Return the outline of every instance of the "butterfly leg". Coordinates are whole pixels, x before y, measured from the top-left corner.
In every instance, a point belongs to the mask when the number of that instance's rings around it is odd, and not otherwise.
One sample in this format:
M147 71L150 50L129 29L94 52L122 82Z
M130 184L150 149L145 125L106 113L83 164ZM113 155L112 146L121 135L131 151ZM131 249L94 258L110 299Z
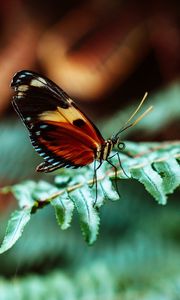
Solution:
M117 155L119 163L119 165L123 172L127 178L130 178L127 174L122 166L121 160L118 152L117 151L115 155Z
M109 159L110 159L117 155L117 151L115 154L109 157Z
M89 186L91 189L94 185L96 177L96 160L94 160L94 166L93 179L92 184L89 185Z
M90 187L91 189L94 185L95 183L95 200L93 204L93 206L95 206L97 201L97 170L101 167L102 163L102 161L100 162L97 168L96 167L96 159L94 162L94 172L92 185L90 185Z
M101 161L97 168L96 167L96 159L94 162L94 172L92 185L91 183L89 186L91 189L97 181L97 170L101 167L102 163Z
M115 184L116 190L120 198L121 198L121 197L118 186L117 181L118 178L117 173L118 169L117 168L111 161L107 159L106 161L114 168L115 176ZM117 154L119 154L117 153L114 155L112 156L115 156Z

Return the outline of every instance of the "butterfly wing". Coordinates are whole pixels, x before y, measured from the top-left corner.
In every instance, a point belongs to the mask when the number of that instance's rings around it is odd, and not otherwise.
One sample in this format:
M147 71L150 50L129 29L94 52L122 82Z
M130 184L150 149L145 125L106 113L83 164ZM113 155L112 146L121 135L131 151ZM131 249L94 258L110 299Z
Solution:
M79 109L72 100L63 90L50 80L34 72L28 71L21 71L16 73L12 81L11 85L15 92L13 99L13 105L15 109L28 129L32 144L36 151L44 158L44 162L37 168L37 171L49 172L62 167L71 167L75 168L87 165L95 159L95 155L98 149L104 144L104 140L100 133L93 123Z

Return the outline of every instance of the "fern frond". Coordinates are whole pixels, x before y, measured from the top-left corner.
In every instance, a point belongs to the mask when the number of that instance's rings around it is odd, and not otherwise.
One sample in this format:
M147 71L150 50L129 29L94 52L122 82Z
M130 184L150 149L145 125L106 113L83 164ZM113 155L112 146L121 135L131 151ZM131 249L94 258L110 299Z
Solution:
M39 209L50 203L55 209L56 217L60 226L64 229L68 228L72 219L73 211L75 207L79 216L81 228L86 241L91 244L95 241L99 230L99 219L98 210L103 204L105 200L118 200L119 197L113 186L113 182L115 178L114 170L112 170L112 166L105 162L101 170L98 175L98 194L99 198L96 205L94 205L95 197L95 191L88 186L92 183L93 173L94 170L92 166L78 170L63 170L57 175L54 183L50 183L43 181L36 182L32 181L27 181L9 188L16 198L20 207L23 211L34 213ZM118 178L127 180L131 178L135 179L144 184L147 191L161 204L166 204L168 194L172 193L180 184L180 169L179 165L180 153L180 143L178 142L154 143L133 143L127 142L126 152L121 153L121 161L124 168L118 171ZM19 223L18 217L16 224L10 219L10 223L11 234L6 235L1 247L1 252L5 251L11 247L21 235L23 229L27 222ZM119 162L115 155L111 162L117 166ZM13 234L17 237L11 242L10 240ZM7 192L7 188L3 191ZM124 174L128 174L128 177Z

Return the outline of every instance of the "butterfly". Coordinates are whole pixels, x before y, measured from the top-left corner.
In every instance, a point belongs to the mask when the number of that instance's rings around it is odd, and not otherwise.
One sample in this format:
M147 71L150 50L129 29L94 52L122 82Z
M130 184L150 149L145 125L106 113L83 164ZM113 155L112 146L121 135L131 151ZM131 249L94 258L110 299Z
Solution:
M110 160L110 153L117 144L121 149L124 145L119 138L120 133L126 129L133 126L153 108L151 107L147 110L135 121L129 124L131 120L140 108L146 97L146 94L136 110L125 124L125 126L110 138L105 140L98 129L88 117L78 108L73 100L57 85L53 81L32 71L25 70L15 73L10 86L15 90L12 103L15 109L29 131L29 135L32 145L37 152L44 160L36 169L39 172L51 172L60 168L79 168L90 164L93 162L100 162L95 171L100 167L103 161L107 161L116 169Z

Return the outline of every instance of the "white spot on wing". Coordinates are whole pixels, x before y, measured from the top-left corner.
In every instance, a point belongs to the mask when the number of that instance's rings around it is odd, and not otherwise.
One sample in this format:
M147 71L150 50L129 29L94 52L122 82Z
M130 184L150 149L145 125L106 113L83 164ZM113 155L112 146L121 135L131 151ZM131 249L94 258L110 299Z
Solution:
M20 99L21 98L24 96L19 94L16 96L16 97Z
M43 153L39 153L39 155L43 157L45 154L46 153L41 152Z
M40 78L36 79L32 79L30 83L31 86L38 87L43 87L46 83L46 81L44 79Z
M59 164L59 162L55 162L54 164L53 162L53 166L55 166Z
M43 151L41 150L43 149L36 147L34 147L37 152Z
M38 81L39 79L42 83L47 84L46 80L44 78L40 77L38 77Z
M41 129L44 129L48 127L48 125L44 124L43 124L39 126Z
M20 78L23 78L27 76L24 74L19 75Z
M19 91L24 92L28 90L29 89L28 85L19 85L17 89Z
M48 156L44 156L44 160L45 159L51 158Z
M54 162L54 158L52 158L48 160L49 163L53 163Z

